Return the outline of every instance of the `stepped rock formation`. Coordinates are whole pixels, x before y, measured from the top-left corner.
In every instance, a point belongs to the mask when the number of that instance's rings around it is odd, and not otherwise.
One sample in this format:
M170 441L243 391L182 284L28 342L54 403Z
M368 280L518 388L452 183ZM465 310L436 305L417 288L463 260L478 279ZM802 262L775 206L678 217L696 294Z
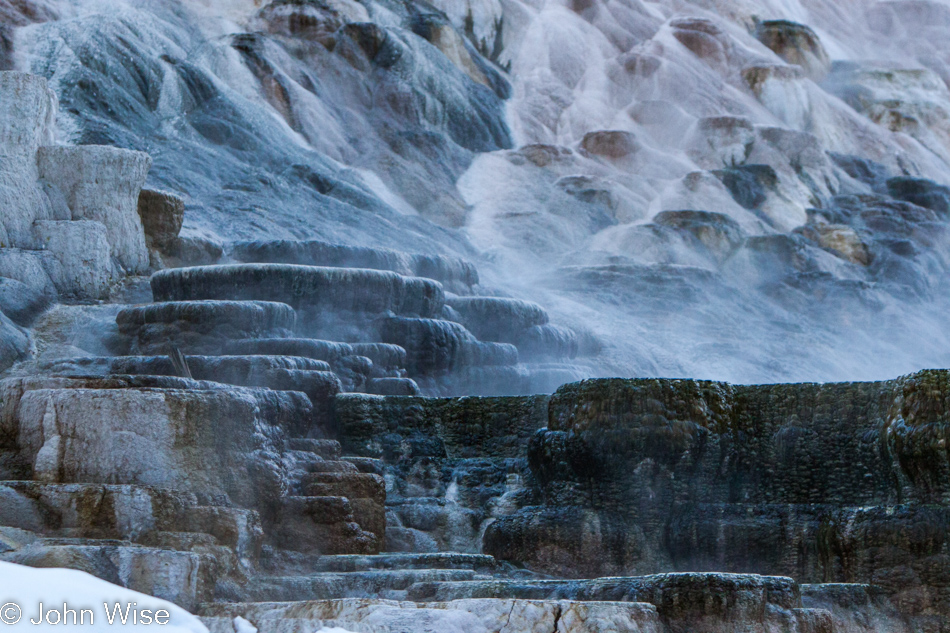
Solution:
M332 394L329 417L313 420L308 396L296 391L239 388L165 375L7 379L3 384L3 560L39 566L67 565L198 610L214 630L230 630L234 616L246 617L258 627L342 625L364 631L383 619L414 629L442 619L461 630L502 631L492 613L517 614L518 627L561 626L565 631L642 630L762 630L783 626L797 631L946 630L949 463L946 448L947 371L929 371L882 383L743 386L679 380L596 380L567 385L551 396L441 399ZM187 363L222 380L258 358L264 368L272 357L185 357ZM110 365L126 369L153 360L116 359ZM171 576L149 574L156 564L182 570ZM83 365L109 367L103 358Z
M3 131L0 136L4 154L4 202L7 208L0 237L4 276L24 284L26 292L38 295L49 293L71 297L99 299L107 295L109 283L125 273L145 272L148 264L143 231L136 209L138 196L152 161L147 154L110 147L53 145L56 98L42 78L23 73L3 72L0 76L0 91L3 95Z
M938 1L895 2L814 0L683 3L662 0L627 4L441 0L431 5L384 0L203 3L191 0L75 5L61 0L20 0L3 4L3 66L45 78L60 105L52 109L46 86L10 110L9 121L33 122L27 146L87 147L97 145L149 153L153 161L138 208L154 268L242 263L364 268L439 281L450 295L514 298L542 305L555 325L574 329L579 350L603 350L575 376L681 375L740 382L881 379L949 362L941 326L947 292L945 185L950 179L946 37L950 16ZM9 282L4 312L17 324L80 282L104 298L115 264L132 271L145 260L141 242L119 244L137 218L129 212L141 165L126 154L128 178L110 194L91 188L104 208L87 211L69 183L52 177L17 196L16 249L34 250L33 232L52 243L97 243L88 278L75 278L76 251L53 245L64 270L41 274L60 265L20 252L3 254L20 273ZM524 360L553 360L539 345L551 344L570 357L575 344L560 332L526 334ZM666 213L695 214L724 235L714 243ZM898 222L867 220L898 201L913 205ZM904 331L928 330L938 343L922 348ZM95 223L115 211L122 217L103 232ZM103 165L116 148L80 162Z
M354 633L634 632L639 633L950 633L950 372L950 345L945 326L950 291L950 9L935 0L774 2L354 0L116 1L0 0L0 562L5 569L65 567L184 606L215 633L305 633L338 627Z

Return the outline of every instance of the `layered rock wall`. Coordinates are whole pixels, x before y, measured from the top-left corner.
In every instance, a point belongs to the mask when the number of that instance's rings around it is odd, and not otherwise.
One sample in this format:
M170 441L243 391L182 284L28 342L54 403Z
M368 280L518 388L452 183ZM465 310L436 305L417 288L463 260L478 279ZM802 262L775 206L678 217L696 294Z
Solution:
M450 549L469 552L479 552L482 527L495 516L508 510L505 499L519 493L524 487L522 480L526 468L525 448L530 438L545 422L548 396L493 398L434 399L415 397L393 397L340 394L333 403L333 430L347 452L357 456L383 460L388 481L387 498L389 517L387 549L395 551L427 551Z
M883 587L902 609L922 616L948 613L948 583L941 570L948 559L950 462L947 451L947 373L933 370L882 383L863 383L739 386L708 382L664 380L617 380L587 381L563 387L550 399L548 426L533 438L527 452L536 495L533 504L488 526L484 551L558 574L586 576L680 570L736 571L786 575L807 583L868 583Z
M146 153L101 146L54 146L57 99L44 78L24 73L3 70L0 74L0 203L5 209L0 225L0 333L3 342L0 364L4 368L30 355L29 335L16 326L27 326L56 299L89 301L107 298L112 284L126 274L146 272L149 263L143 228L136 210L138 197L152 161Z

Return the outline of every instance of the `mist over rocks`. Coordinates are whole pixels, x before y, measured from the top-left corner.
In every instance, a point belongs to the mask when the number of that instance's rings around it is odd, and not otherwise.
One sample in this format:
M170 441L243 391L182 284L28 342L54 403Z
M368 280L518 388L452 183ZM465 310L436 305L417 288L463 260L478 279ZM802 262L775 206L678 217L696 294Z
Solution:
M411 254L403 252L329 243L317 240L299 241L270 241L240 242L233 244L228 255L238 261L253 263L281 263L314 266L361 268L392 271L405 276L415 276L437 280L450 291L460 294L470 294L474 286L478 286L478 271L472 263L463 259L437 255Z
M949 10L938 1L647 2L472 0L101 1L0 1L0 234L0 560L38 567L66 566L186 606L216 633L311 631L542 631L944 633L950 631L946 370L950 349L946 328L950 259Z
M855 7L852 29L841 29L831 4L816 1L790 8L719 3L700 10L658 3L630 7L444 3L434 8L390 3L239 3L215 9L169 0L142 7L122 4L102 20L96 8L35 10L49 17L17 30L20 44L11 51L20 65L60 85L57 129L71 143L110 144L151 153L150 187L182 196L189 208L181 234L160 256L170 265L223 263L233 241L312 239L343 248L373 247L474 261L487 288L542 304L568 326L583 326L608 343L594 375L685 374L744 381L873 378L941 364L939 353L919 352L873 328L845 327L817 301L806 330L823 336L794 335L800 317L756 282L783 276L776 271L749 271L737 277L721 252L710 258L705 246L670 239L642 227L664 211L692 210L726 214L752 237L793 232L809 222L810 209L827 209L834 196L879 193L908 199L879 185L892 177L947 182L942 45L896 44L908 33L942 24L938 5ZM688 302L675 308L691 322L661 335L663 314L615 307L593 293L580 302L546 271L595 259L595 252L655 269L676 260L715 271L739 297L701 315ZM377 264L403 274L431 275L452 292L471 293L469 273L422 273L410 262ZM926 306L910 307L904 297L874 296L867 301L911 320L933 321ZM329 251L266 256L273 262L327 265ZM840 160L877 165L873 183ZM84 53L57 64L55 41ZM860 373L870 357L890 359L875 376ZM720 347L742 352L710 356L704 350L713 331ZM745 300L762 305L772 326L742 307ZM795 359L779 365L768 360L774 348ZM741 332L753 329L762 345L748 346ZM864 261L860 246L848 247L849 259ZM924 304L946 295L933 284ZM619 334L614 322L643 324ZM872 61L886 52L894 59L888 67ZM241 246L235 258L261 259ZM851 271L831 273L850 281Z

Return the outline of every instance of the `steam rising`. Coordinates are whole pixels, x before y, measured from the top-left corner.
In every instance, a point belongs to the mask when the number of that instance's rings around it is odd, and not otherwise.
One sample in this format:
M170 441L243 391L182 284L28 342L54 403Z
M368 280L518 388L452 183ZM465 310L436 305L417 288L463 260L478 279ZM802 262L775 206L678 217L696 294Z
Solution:
M475 261L487 291L533 300L548 308L554 322L584 332L583 361L597 375L698 377L741 382L881 379L927 367L949 367L950 257L950 158L950 3L934 1L605 0L437 0L446 17L386 0L281 3L153 0L94 3L51 0L42 5L60 19L19 27L14 36L15 65L49 78L60 99L59 128L64 142L113 144L151 152L154 184L188 196L184 235L222 244L242 239L315 237L340 242L461 256ZM303 5L315 16L304 33L285 14Z

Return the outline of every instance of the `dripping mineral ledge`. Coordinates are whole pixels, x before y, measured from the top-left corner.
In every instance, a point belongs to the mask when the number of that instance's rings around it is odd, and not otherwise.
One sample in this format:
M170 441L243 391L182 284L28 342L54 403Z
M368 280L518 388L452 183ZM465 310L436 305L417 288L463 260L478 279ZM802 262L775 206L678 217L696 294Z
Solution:
M321 395L147 375L19 378L3 381L5 437L17 438L4 446L3 560L41 566L66 564L197 610L215 630L227 630L238 614L265 628L283 621L370 623L376 611L405 618L457 617L449 614L532 610L534 622L576 609L622 619L626 630L771 626L792 621L799 630L849 630L864 618L886 627L942 621L948 593L941 574L948 520L946 371L925 371L887 382L743 386L688 380L590 380L563 386L552 396L433 398L340 393ZM195 365L226 376L246 365Z

